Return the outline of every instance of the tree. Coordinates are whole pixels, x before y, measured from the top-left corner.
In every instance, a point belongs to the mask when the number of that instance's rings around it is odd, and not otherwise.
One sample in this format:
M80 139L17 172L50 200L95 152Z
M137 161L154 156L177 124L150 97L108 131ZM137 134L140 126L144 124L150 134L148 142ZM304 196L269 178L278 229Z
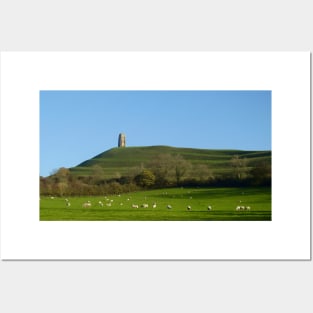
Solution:
M175 181L178 186L181 182L182 178L186 175L188 171L191 167L191 163L186 160L179 154L174 155L168 154L158 154L156 158L149 163L148 168L155 174L156 185L164 187L164 186L168 185L170 181Z
M197 164L193 166L193 175L198 177L196 178L201 182L209 181L209 180L214 178L212 172L207 165L203 164ZM192 178L194 178L193 176Z
M155 176L155 183L159 186L163 186L167 185L168 181L170 180L171 174L173 167L173 157L169 154L159 154L148 164L148 168L152 171Z
M68 183L66 182L60 182L56 185L57 187L58 195L62 197L63 195L67 193L68 189Z
M246 163L246 158L240 158L240 156L238 155L234 155L230 161L231 167L232 167L234 172L234 176L238 179L243 179L247 171Z
M114 181L108 184L108 189L109 193L114 194L118 194L122 192L122 188L121 184L116 181Z
M56 182L67 182L69 177L70 173L69 169L64 167L62 167L58 169L53 175L53 178L54 176Z
M140 174L135 177L135 180L138 185L142 187L149 187L154 185L155 183L155 176L150 170L144 169Z
M173 156L173 160L175 175L177 187L180 183L182 178L187 172L191 167L191 163L185 160L182 156L177 154L178 155Z
M104 176L104 172L102 167L96 164L92 166L92 171L93 183L97 184L98 182L102 180Z
M250 174L252 179L252 183L255 185L269 185L271 182L271 163L269 162L262 161L258 163L257 163L255 167L254 167L250 170Z
M50 183L49 179L44 177L40 176L40 194L47 195L51 195L52 189L51 183Z

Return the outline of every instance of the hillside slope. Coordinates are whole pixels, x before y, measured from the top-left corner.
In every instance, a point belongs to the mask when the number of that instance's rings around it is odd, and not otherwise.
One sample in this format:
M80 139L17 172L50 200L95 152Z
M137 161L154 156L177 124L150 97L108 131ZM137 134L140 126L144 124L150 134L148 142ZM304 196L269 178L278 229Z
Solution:
M169 154L174 155L178 154L195 165L203 164L209 167L212 171L214 175L225 173L230 171L230 160L235 154L247 159L247 166L250 167L261 161L271 162L271 151L253 151L231 150L215 150L205 149L183 148L164 146L144 146L142 147L135 147L113 148L102 153L70 169L71 173L75 175L84 176L92 175L95 165L100 166L103 170L105 178L111 178L130 175L137 169L145 166L156 157L161 154Z

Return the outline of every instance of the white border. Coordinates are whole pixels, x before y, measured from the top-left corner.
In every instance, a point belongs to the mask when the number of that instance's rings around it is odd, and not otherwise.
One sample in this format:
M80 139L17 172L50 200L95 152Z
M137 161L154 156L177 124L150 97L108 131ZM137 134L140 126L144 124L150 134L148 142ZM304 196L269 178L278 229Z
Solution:
M1 259L227 259L310 259L310 53L306 52L2 52L1 57ZM272 90L273 203L273 221L269 222L40 222L38 205L39 181L39 90L134 90Z

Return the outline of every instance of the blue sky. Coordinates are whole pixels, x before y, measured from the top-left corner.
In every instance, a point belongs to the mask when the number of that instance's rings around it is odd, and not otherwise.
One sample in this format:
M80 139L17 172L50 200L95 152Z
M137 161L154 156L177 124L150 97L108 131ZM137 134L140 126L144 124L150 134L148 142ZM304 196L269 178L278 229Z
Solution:
M52 171L61 167L72 167L107 150L117 146L119 133L126 133L126 146L170 145L168 146L214 149L267 150L271 150L271 91L40 91L40 176L49 176Z

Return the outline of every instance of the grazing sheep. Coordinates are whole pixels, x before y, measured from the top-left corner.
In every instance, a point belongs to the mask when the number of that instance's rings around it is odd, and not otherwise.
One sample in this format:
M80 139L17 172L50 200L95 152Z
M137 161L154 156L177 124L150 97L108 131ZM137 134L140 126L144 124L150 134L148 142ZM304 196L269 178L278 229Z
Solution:
M55 199L55 197L51 196L50 198L51 200Z
M139 207L140 206L136 204L132 204L132 208L137 208L138 210Z
M167 205L167 209L172 209L172 206L171 205Z
M187 207L188 212L189 211L191 210L191 206L189 204Z
M71 204L68 200L66 203L66 207L70 207L71 205Z
M148 208L149 206L149 205L145 203L146 204L142 204L141 207L144 208Z
M155 203L153 203L152 208L156 208L157 204Z
M83 203L82 207L85 208L91 207L91 205L90 201Z
M236 211L243 211L248 210L249 211L251 209L250 206L237 206L236 209Z
M98 203L102 208L103 206L103 205L102 201L99 201Z
M106 203L106 206L111 207L112 203L111 205L111 201L110 203Z
M210 210L211 212L212 208L209 204L207 208L209 212Z

